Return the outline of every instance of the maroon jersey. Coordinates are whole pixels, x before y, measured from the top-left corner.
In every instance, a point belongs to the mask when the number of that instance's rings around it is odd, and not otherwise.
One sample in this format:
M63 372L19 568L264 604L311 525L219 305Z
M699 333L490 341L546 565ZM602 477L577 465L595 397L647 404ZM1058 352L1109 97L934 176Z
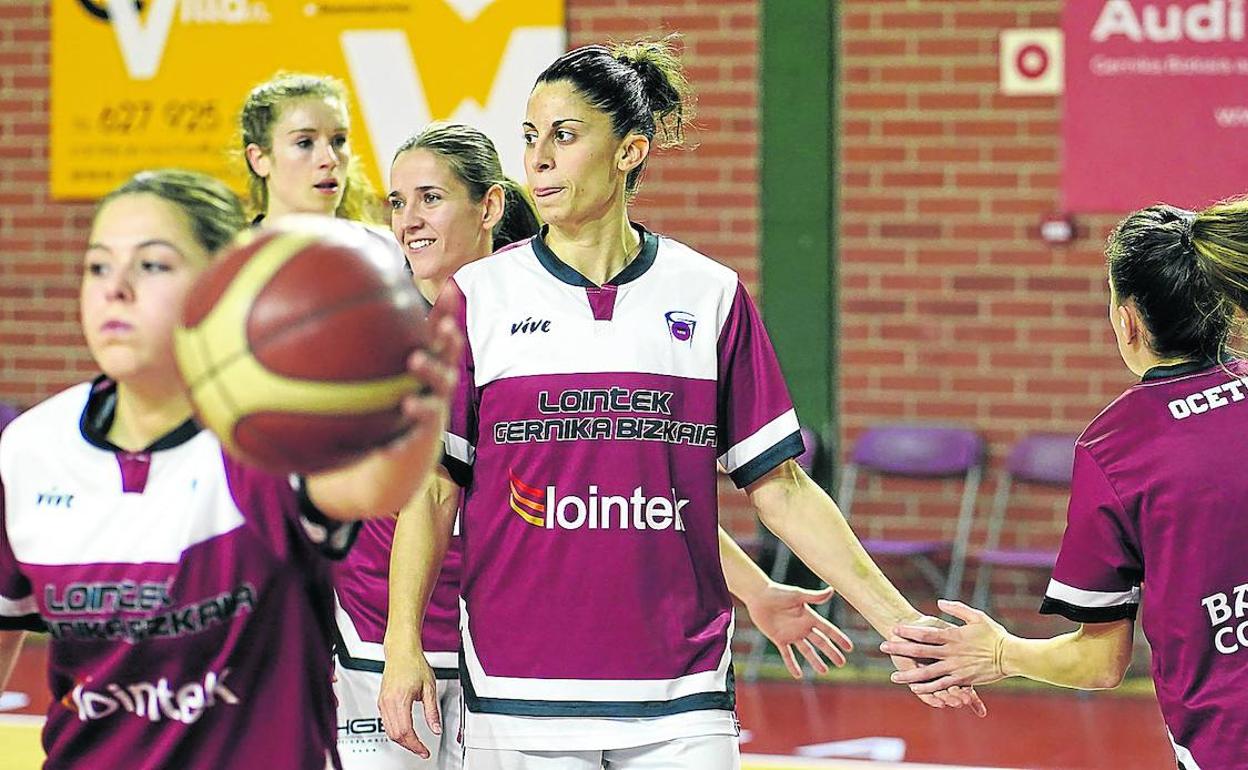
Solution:
M0 627L45 630L50 633L48 681L53 698L42 737L49 769L118 767L184 770L263 767L267 770L322 768L336 755L330 664L332 597L328 564L320 552L345 549L353 529L326 522L301 492L301 482L247 468L223 455L217 438L188 421L141 453L123 452L106 439L116 398L113 383L103 379L64 391L17 418L0 437Z
M1248 747L1248 564L1243 544L1248 541L1248 478L1243 462L1248 453L1248 363L1234 360L1226 364L1200 363L1154 368L1096 417L1077 441L1067 527L1041 612L1061 615L1082 624L1134 618L1142 600L1147 605L1142 628L1152 647L1152 672L1161 709L1180 763L1189 770L1243 767Z
M337 601L337 656L340 664L346 668L379 673L384 670L384 642L389 606L389 568L396 525L395 517L381 517L364 522L355 543L346 557L335 565L334 582ZM462 544L457 523L424 616L421 638L428 661L439 679L458 679L459 624L460 617L459 594L462 553ZM424 316L431 310L427 303L418 310Z

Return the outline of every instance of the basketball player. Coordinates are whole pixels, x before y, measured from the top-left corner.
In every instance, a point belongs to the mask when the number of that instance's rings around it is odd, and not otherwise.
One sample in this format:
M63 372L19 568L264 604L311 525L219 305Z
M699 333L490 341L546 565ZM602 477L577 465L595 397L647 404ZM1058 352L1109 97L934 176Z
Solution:
M516 183L504 176L494 144L478 130L462 124L434 123L404 142L397 151L390 170L391 190L388 196L394 242L401 244L417 287L430 306L452 272L500 247L537 233L536 213ZM389 598L388 577L396 520L387 517L367 522L349 555L335 570L335 586L339 602L337 622L341 636L335 686L339 715L339 748L346 769L379 770L430 767L406 749L389 741L377 722L383 670L387 670L385 650ZM458 679L460 538L453 537L422 623L403 602L389 608L390 625L405 624L429 656L442 714L447 714L447 730L440 736L422 732L422 755L440 768L462 767L462 753L455 743L460 697Z
M396 264L412 269L394 236L372 223L372 210L376 202L366 177L358 171L351 148L348 94L342 82L325 75L279 74L250 90L239 116L239 131L249 179L250 205L255 214L253 224L287 213L332 215L356 223L392 253ZM393 765L392 748L382 729L376 701L384 658L381 647L387 609L386 579L395 524L393 515L363 521L352 549L333 566L336 629L334 689L338 710L338 748L346 770L411 766L415 758L400 750L402 764ZM457 635L457 599L449 599L443 612L451 635ZM417 282L423 293L430 289Z
M347 649L352 657L339 656L338 691L340 714L371 713L378 703L377 675L352 671L374 671L381 663L379 642L386 639L388 696L383 696L381 710L398 742L389 752L364 736L353 739L368 768L420 766L405 746L436 757L440 767L458 767L462 759L457 740L461 689L458 682L460 537L450 537L423 621L413 613L417 602L404 598L424 593L419 584L395 591L386 626L386 578L391 542L367 538L367 527L343 564L357 563L358 590L348 590L341 575L337 591L349 617L338 619L341 627L357 618ZM531 204L517 184L504 176L494 144L481 132L466 125L434 123L401 145L389 172L393 189L389 194L394 236L403 246L419 289L432 301L453 273L467 263L536 233L539 224ZM756 620L777 643L790 670L800 676L792 648L795 644L817 670L828 670L813 644L832 648L829 658L839 665L845 658L830 640L849 648L845 635L807 607L830 599L830 592L809 592L772 583L722 531L721 546L732 589L746 600ZM408 511L402 515L394 541L404 553L425 548L454 526L439 527L434 511ZM437 710L447 720L437 735L423 720L412 720L411 707L426 685L436 690ZM447 510L437 512L452 521L459 508L458 494L451 494ZM353 753L340 734L340 748L349 767ZM371 597L364 607L354 608L349 597ZM419 581L418 575L396 573L393 579ZM399 558L397 565L412 564L412 559ZM359 702L358 708L348 709L347 702Z
M342 469L304 478L269 475L225 456L216 438L196 425L172 355L172 330L187 289L212 258L245 224L241 203L223 184L203 175L172 170L141 173L104 198L95 216L84 258L80 298L83 333L102 376L62 392L20 415L0 436L0 629L49 631L49 680L53 698L43 733L48 768L251 768L303 770L337 764L330 674L331 600L328 560L348 547L354 528L338 522L395 511L421 483L434 463L459 349L453 323L438 325L429 352L413 353L408 369L433 389L429 396L407 398L403 409L417 425L406 436Z
M1160 707L1181 768L1188 770L1226 770L1243 767L1248 738L1248 566L1241 546L1248 538L1248 480L1240 468L1248 443L1248 363L1221 359L1231 322L1233 303L1220 295L1214 274L1234 276L1235 265L1248 265L1248 206L1242 203L1215 206L1199 214L1160 204L1135 212L1117 226L1108 240L1109 316L1123 362L1140 379L1096 417L1077 440L1066 533L1041 609L1082 624L1077 631L1049 639L1016 638L983 612L956 602L942 602L942 609L966 622L962 627L939 630L901 626L884 651L938 661L892 676L918 692L1020 676L1079 689L1113 688L1122 680L1131 659L1134 619L1142 602L1148 606L1141 623L1152 650L1153 675Z
M760 511L765 523L881 630L921 618L867 557L831 500L792 461L803 451L798 424L764 327L735 273L685 246L631 223L626 212L653 142L677 143L684 123L686 90L678 61L663 43L587 47L566 54L544 71L530 97L524 127L528 182L546 226L538 237L461 268L442 292L437 303L460 321L469 341L446 442L445 468L464 490L461 673L467 768L730 768L739 766L730 648L733 615L719 555L716 474L717 459ZM435 481L433 509L455 496ZM980 705L972 693L954 691L947 702Z
M350 143L350 124L347 91L339 80L323 75L279 74L250 90L239 116L241 142L249 179L249 203L256 220L288 213L317 213L370 223L375 199L367 178L353 161Z

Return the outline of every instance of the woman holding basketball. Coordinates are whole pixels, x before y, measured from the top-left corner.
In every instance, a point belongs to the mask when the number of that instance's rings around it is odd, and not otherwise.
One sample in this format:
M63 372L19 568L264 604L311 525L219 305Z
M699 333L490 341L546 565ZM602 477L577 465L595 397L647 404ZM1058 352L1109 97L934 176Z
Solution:
M429 396L407 398L403 409L416 425L405 437L343 469L302 478L279 477L240 464L222 453L219 440L196 425L173 359L172 331L188 288L213 257L245 224L241 205L223 184L197 173L159 171L140 174L103 199L93 220L81 285L81 321L88 347L103 375L59 394L22 414L0 436L0 629L42 629L50 632L49 679L53 697L43 735L48 768L142 767L147 768L322 768L336 759L330 683L331 601L328 560L348 546L354 528L337 522L392 511L411 495L433 462L459 347L452 324L439 325L428 352L413 353L408 369L433 389Z
M594 45L565 54L542 74L530 97L524 127L528 181L546 226L536 238L460 269L446 286L437 304L458 320L469 341L446 441L446 471L464 491L461 679L464 685L466 765L474 770L501 768L729 768L739 766L730 647L733 614L719 554L716 463L722 464L780 537L881 630L920 617L867 557L831 500L791 460L802 452L798 424L764 328L735 273L688 248L629 222L627 202L636 190L653 141L677 142L685 120L686 89L677 60L664 44L644 43L612 49ZM954 692L948 702L970 702L974 694Z
M983 684L1014 675L1081 689L1113 688L1120 683L1131 661L1134 621L1141 604L1148 606L1141 624L1152 649L1152 671L1159 703L1180 767L1192 770L1243 768L1248 731L1248 577L1242 544L1248 537L1248 481L1241 468L1248 441L1248 362L1223 357L1235 306L1243 307L1248 275L1248 203L1236 200L1197 213L1159 204L1131 214L1111 233L1106 251L1110 286L1109 317L1124 364L1142 380L1122 394L1093 420L1076 442L1067 529L1040 612L1060 615L1081 624L1077 631L1049 639L1017 638L984 613L957 602L942 602L942 609L966 622L959 628L919 629L902 626L884 648L887 652L936 661L893 677L920 693L952 685Z
M440 766L459 766L458 725L461 689L458 683L460 538L453 531L460 500L458 488L449 480L429 490L429 505L418 501L403 510L394 539L396 571L389 578L398 587L390 596L388 625L384 607L348 613L368 624L359 636L385 634L386 663L380 705L388 733L400 744L423 756L434 754ZM516 183L504 177L496 150L485 134L465 125L435 123L401 145L390 170L392 230L403 247L420 291L433 300L458 268L537 233L539 225L531 204ZM807 607L830 599L830 592L809 592L772 583L722 531L721 546L732 590L746 601L754 618L780 648L791 671L800 676L791 646L795 645L817 670L827 671L817 648L801 643L809 636L838 666L845 659L831 639L848 649L850 644L841 632ZM339 670L340 714L348 698L367 691L367 675ZM371 567L358 569L355 576L378 584L354 595L385 595L386 564L373 559ZM373 547L362 535L346 562L365 561ZM412 720L413 700L422 700L434 712L427 720ZM412 754L396 745L396 767L410 767ZM379 768L381 760L375 751L367 765ZM348 696L344 682L361 682ZM345 606L349 600L340 582L339 595ZM339 657L344 667L359 665ZM415 610L427 606L423 619ZM431 697L422 699L427 687Z

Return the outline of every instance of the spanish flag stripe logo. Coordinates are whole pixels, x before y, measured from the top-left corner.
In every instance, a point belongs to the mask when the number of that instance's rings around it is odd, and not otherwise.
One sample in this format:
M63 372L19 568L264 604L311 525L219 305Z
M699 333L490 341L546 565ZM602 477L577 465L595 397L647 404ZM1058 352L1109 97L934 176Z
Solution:
M544 527L546 523L544 514L546 510L545 499L545 491L522 482L509 468L510 488L509 504L511 508L527 522L538 527Z
M515 476L513 472L509 471L509 476L513 485L531 497L539 497L544 494L544 490L530 486L526 484Z
M511 486L511 495L513 500L524 504L528 507L538 512L545 512L545 506L543 503L526 498L516 488L514 482Z
M542 528L545 524L544 519L527 512L519 507L514 498L510 502L511 508L525 520L531 524Z

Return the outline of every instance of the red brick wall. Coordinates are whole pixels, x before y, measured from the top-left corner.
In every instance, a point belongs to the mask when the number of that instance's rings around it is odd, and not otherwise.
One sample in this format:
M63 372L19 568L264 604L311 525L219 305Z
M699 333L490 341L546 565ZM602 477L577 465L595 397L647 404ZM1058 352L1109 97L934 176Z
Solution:
M76 305L79 257L84 241L91 206L83 204L54 204L48 200L48 83L50 58L48 4L31 0L0 3L0 399L26 405L47 396L65 384L82 379L90 367L78 329Z
M848 0L842 4L841 220L841 420L847 442L873 422L904 420L941 421L978 427L989 440L995 468L1014 440L1029 431L1078 431L1131 380L1118 357L1108 325L1101 245L1115 217L1081 217L1082 236L1069 247L1049 247L1035 233L1042 216L1059 208L1060 104L1059 97L1008 97L997 94L997 36L1003 28L1059 26L1060 0L1021 3ZM911 484L875 484L864 499L856 527L870 534L949 535L955 504L948 485L937 495ZM1019 501L1007 539L1025 545L1055 544L1064 524L1064 495L1034 489ZM1019 601L1034 609L1034 582ZM980 502L986 510L991 483Z

